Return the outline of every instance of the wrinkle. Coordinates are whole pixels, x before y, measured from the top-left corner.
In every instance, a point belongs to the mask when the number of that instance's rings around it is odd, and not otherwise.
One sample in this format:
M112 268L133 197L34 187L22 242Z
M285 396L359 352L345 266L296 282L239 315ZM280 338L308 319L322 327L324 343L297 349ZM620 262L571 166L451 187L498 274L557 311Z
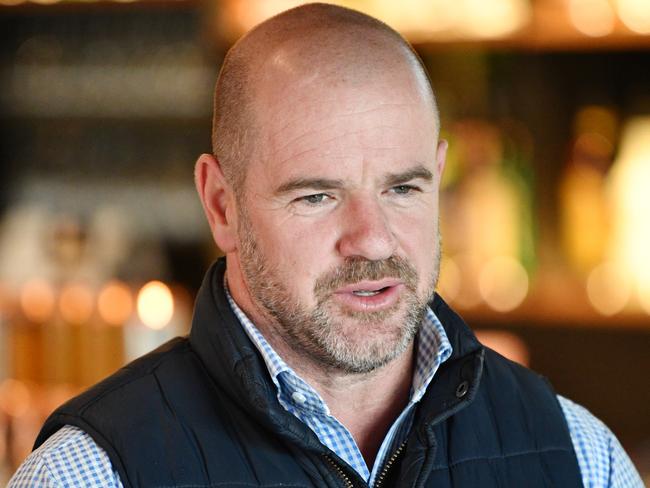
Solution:
M388 107L408 107L414 105L410 103L383 103L376 107L347 113L338 113L336 117L345 118L362 115L367 115ZM302 120L297 120L293 119L284 123L280 127L269 134L269 138L274 138L280 135L289 128L304 123ZM309 95L298 96L293 102L295 106L300 105L301 100L306 99ZM324 100L323 103L327 106L339 103L339 100ZM326 130L338 124L335 122L322 127L321 130ZM382 128L393 128L390 126L378 126ZM282 150L287 144L279 149Z
M319 142L320 145L325 145L348 136L358 136L367 132L367 128L354 131L346 131L342 133ZM280 153L285 149L293 144L311 136L322 129L306 132L305 133L287 142L281 147L273 153ZM307 154L321 149L321 147L314 147L292 154L285 158L280 160L278 164L282 165L289 162L293 159L298 158ZM396 127L388 125L379 125L374 128L377 129L397 129ZM378 150L399 149L398 146L377 147ZM324 129L328 129L338 124L333 123L323 128Z

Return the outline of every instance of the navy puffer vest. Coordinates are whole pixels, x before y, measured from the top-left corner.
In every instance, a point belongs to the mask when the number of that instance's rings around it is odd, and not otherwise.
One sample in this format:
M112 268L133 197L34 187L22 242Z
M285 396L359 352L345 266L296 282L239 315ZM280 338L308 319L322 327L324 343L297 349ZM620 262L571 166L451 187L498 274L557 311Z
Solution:
M278 404L275 389L264 363L230 309L223 291L224 261L217 262L208 272L198 295L190 338L177 338L132 363L56 410L47 420L36 441L36 448L66 423L82 428L107 452L125 487L324 487L367 486L339 457L322 445L312 431ZM441 366L416 412L415 423L402 450L391 463L382 479L382 486L449 488L453 487L582 487L580 472L564 417L555 394L543 378L481 346L467 326L438 296L431 305L444 326L453 348L452 357Z

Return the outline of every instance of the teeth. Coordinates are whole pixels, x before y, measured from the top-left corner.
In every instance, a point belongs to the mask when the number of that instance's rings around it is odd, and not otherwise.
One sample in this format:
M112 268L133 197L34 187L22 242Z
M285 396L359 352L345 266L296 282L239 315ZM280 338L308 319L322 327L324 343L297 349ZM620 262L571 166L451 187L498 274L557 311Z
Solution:
M356 291L353 291L353 294L364 297L373 296L378 294L381 292L378 290L371 291L367 290L360 290Z

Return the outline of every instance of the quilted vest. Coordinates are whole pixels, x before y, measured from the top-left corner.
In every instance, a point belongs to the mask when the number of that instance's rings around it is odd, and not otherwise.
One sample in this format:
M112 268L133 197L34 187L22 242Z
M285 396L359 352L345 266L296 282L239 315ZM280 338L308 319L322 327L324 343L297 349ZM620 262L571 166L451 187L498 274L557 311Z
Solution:
M229 307L223 288L224 260L219 261L208 271L198 295L189 337L173 339L156 350L132 362L108 378L58 408L47 420L36 440L35 449L65 424L77 426L87 432L107 453L125 487L362 487L368 485L334 453L320 443L308 427L280 406L266 366ZM413 426L404 445L386 465L376 486L423 487L563 487L583 487L580 472L564 416L553 390L543 378L480 345L471 331L438 295L430 305L443 325L453 348L452 356L441 366L417 408Z

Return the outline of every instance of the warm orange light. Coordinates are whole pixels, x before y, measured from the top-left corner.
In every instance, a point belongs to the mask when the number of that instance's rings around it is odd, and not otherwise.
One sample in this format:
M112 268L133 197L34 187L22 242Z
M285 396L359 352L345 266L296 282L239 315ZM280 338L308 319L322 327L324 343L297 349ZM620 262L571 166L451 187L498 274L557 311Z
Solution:
M500 312L504 312L512 310L519 306L527 295L529 282L527 273L523 267L516 259L507 256L503 256L492 259L486 263L479 275L479 289L482 297L491 308Z
M54 291L52 287L47 281L40 279L35 279L25 284L22 289L20 297L20 303L24 314L28 320L35 322L46 322L52 315L55 303Z
M124 324L131 314L133 307L133 302L130 289L127 285L121 282L115 280L106 284L99 293L98 300L98 310L100 315L105 322L109 324L118 326Z
M2 282L0 282L0 317L9 310L10 306L10 299L9 288Z
M511 33L523 27L529 22L531 15L531 7L529 1L519 0L463 0L464 7L459 27L462 31L475 36L487 38L501 37Z
M562 207L562 234L565 251L572 264L580 271L586 273L603 260L610 237L609 218L609 207L603 195L605 184L604 177L601 171L589 164L576 164L570 166L559 188Z
M646 0L617 0L618 12L622 22L631 30L640 34L650 34L650 3Z
M65 321L74 324L82 324L87 322L91 317L93 310L93 295L90 289L84 285L78 283L65 285L62 289L59 301L59 306L61 315Z
M531 17L531 8L528 0L458 0L451 2L443 0L402 0L398 2L394 0L340 0L336 4L361 11L387 23L413 41L423 41L435 34L447 31L462 37L476 37L487 38L507 35L526 25ZM297 0L248 0L244 2L237 0L222 1L222 18L229 20L223 23L221 30L226 36L237 37L257 24L282 11L306 2Z
M463 13L461 2L450 2L446 0L409 0L397 2L393 0L373 0L372 5L366 1L363 5L359 2L348 2L348 7L364 10L371 15L388 22L396 30L416 39L425 38L432 32L444 31L457 25Z
M609 34L614 30L615 22L615 14L608 0L569 0L569 13L570 19L577 30L590 37L601 37Z
M577 112L574 123L574 130L576 134L587 134L598 135L605 140L605 145L600 142L596 142L597 147L613 149L613 141L617 139L619 123L617 113L607 106L595 105L586 105ZM608 156L611 154L606 154L603 156Z
M31 397L30 392L25 384L15 379L5 379L0 385L0 410L13 417L19 417L23 415L28 411Z
M453 259L448 257L443 257L441 261L440 270L440 277L437 288L438 293L446 300L450 302L453 302L460 292L461 286L461 275L459 267Z
M608 262L600 265L593 270L589 275L587 281L587 292L589 301L596 310L603 315L609 316L620 312L625 306L630 299L631 291L630 281L626 276L622 268L614 263Z
M482 302L482 298L478 289L478 277L483 261L479 256L469 253L461 253L454 256L454 262L459 272L459 287L457 295L455 296L454 303L459 307L465 309L473 308Z
M477 330L476 335L480 342L489 348L493 349L507 358L528 367L530 356L529 349L524 341L518 336L510 332L497 330Z
M639 301L642 307L647 314L650 314L650 283L641 283L639 286L638 297L639 295Z
M140 319L147 327L158 330L164 328L169 322L173 314L174 308L173 297L169 288L163 283L159 281L151 281L144 286L140 291L137 298L137 309Z
M608 182L613 204L611 260L621 267L621 271L632 281L632 286L644 288L650 284L650 208L650 116L632 118L626 122L622 132L617 158L608 176Z
M297 6L304 2L297 0L249 0L245 2L237 1L228 1L227 4L228 17L234 22L238 24L239 29L244 32L249 30L259 23L283 11ZM241 31L236 34L241 35Z

